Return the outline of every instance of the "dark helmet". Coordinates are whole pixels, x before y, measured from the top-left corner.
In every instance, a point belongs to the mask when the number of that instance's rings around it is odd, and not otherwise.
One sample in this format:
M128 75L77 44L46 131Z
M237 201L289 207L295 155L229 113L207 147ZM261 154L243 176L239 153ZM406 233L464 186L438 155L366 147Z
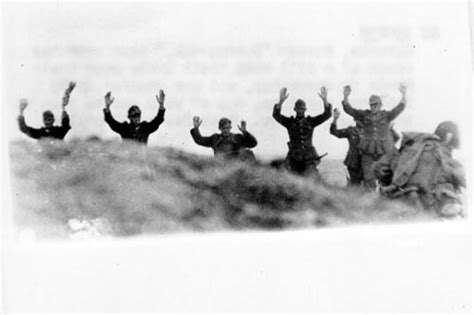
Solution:
M54 114L51 112L53 111L47 110L43 112L43 119L52 119L50 118L54 119Z
M137 105L133 105L129 108L128 113L128 117L132 117L133 115L137 115L135 114L141 115L141 111L139 107Z
M302 99L298 99L295 103L295 109L298 108L302 108L306 109L306 104Z

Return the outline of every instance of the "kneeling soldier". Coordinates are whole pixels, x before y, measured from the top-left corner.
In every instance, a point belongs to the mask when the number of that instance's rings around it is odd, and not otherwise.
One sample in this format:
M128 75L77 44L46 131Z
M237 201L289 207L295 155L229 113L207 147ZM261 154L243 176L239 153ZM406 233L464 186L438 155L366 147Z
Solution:
M248 161L255 161L255 157L250 148L254 148L257 144L257 141L255 137L246 130L246 121L241 121L241 125L238 127L242 134L237 134L231 133L231 121L226 118L220 118L218 127L221 132L220 134L216 133L207 137L202 136L199 130L202 120L197 115L193 119L194 128L190 132L195 142L199 145L212 148L216 157L221 157L227 159L232 159L236 158Z

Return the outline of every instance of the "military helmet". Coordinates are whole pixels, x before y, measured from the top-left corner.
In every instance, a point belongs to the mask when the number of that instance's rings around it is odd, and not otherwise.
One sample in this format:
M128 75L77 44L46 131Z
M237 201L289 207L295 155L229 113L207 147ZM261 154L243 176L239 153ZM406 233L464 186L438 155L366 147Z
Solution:
M54 120L54 114L51 112L53 111L47 110L43 112L43 119L49 119L53 118Z
M128 116L131 117L135 115L141 115L141 111L140 109L137 105L133 105L129 108L128 112Z
M456 123L452 121L444 121L438 125L434 133L440 138L442 142L446 142L448 134L452 134L452 137L449 143L449 145L453 148L458 148L460 144L459 132L458 127Z
M372 104L380 104L380 105L382 104L381 97L377 95L371 95L369 99L369 103Z
M303 101L305 100L299 99L295 102L295 109L299 108L303 108L306 109L306 103Z

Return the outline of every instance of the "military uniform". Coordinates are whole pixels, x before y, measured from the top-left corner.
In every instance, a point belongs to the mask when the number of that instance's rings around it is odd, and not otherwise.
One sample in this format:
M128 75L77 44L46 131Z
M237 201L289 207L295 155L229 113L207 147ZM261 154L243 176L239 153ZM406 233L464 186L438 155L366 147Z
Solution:
M331 117L332 106L329 103L325 108L323 113L317 116L307 116L299 118L294 116L288 117L281 115L281 108L276 104L273 110L273 118L286 128L288 132L290 140L288 143L289 150L285 160L285 166L287 170L301 174L308 172L317 172L317 166L320 162L320 159L312 143L313 132L315 127L321 124Z
M359 121L361 126L360 139L358 146L361 156L361 161L364 179L364 184L371 188L375 188L375 177L372 168L373 163L379 159L382 155L387 154L395 150L395 146L394 137L391 130L391 123L405 108L405 103L401 102L394 108L390 111L382 111L374 112L370 110L359 110L352 108L348 102L342 101L344 111L348 114L352 116L354 120Z
M404 133L400 150L383 156L374 166L375 175L385 187L383 191L390 197L408 196L425 209L432 209L443 215L453 215L445 212L449 209L453 209L452 204L461 204L458 194L460 187L466 187L466 182L461 164L452 158L450 150L442 144L440 139L437 135L426 133L411 133Z
M352 126L342 129L337 129L337 125L336 122L333 122L330 127L330 134L331 134L339 138L346 138L349 143L349 148L343 163L347 167L349 174L350 179L350 183L354 185L358 185L362 182L363 176L361 165L361 156L358 147L359 142L360 138L358 129Z
M132 140L140 143L147 144L148 138L150 134L156 131L164 120L165 109L160 109L155 117L152 121L148 122L144 121L134 126L128 122L124 122L120 123L114 119L110 110L104 109L104 119L113 131L119 134L125 140Z
M50 128L43 127L38 129L27 126L24 116L20 115L18 118L19 127L21 131L30 137L35 139L50 138L63 140L67 133L71 129L70 122L68 114L64 110L62 118L61 126L54 126Z
M228 137L221 134L214 134L208 137L203 137L200 133L199 129L194 128L190 131L194 141L199 145L212 148L216 157L222 157L226 159L238 158L244 160L251 161L255 161L255 157L253 153L250 149L257 145L257 141L255 137L248 132L243 132L243 134L235 134L231 133Z

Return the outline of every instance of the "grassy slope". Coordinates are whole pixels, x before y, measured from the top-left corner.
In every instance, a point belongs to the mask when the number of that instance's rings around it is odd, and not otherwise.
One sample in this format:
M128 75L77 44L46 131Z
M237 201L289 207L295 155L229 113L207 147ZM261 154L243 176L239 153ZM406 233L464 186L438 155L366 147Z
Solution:
M99 234L122 236L189 230L208 230L266 228L293 228L315 226L332 226L360 222L387 222L426 219L433 216L393 202L382 200L375 194L320 184L263 166L251 166L239 163L224 164L211 158L194 155L169 148L146 148L132 144L79 141L55 144L24 142L11 143L10 149L12 184L15 205L14 220L20 228L32 228L39 236L53 237L70 235L73 231L92 230ZM342 178L336 180L332 174L343 175L332 163L321 164L321 172L329 183L341 182Z

